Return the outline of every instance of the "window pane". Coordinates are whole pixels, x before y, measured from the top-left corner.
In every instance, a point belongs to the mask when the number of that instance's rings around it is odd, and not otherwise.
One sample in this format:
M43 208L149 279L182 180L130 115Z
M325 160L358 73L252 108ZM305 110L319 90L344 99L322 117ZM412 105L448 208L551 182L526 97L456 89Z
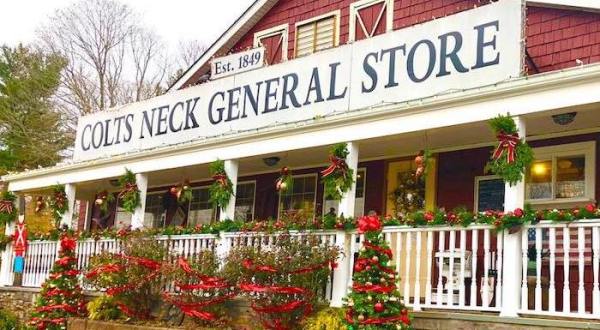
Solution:
M249 221L253 220L254 214L254 203L255 183L251 182L247 183L238 184L236 190L235 220Z
M534 161L531 167L527 177L526 192L526 199L547 199L552 198L552 160L541 160L539 161Z
M282 196L280 206L280 214L292 212L301 213L309 218L314 216L315 204L316 186L315 181L316 181L314 176L308 176L306 177L294 177L294 182L293 191L289 194Z
M558 157L556 163L557 167L556 172L556 187L555 198L570 198L585 197L585 156L575 156L573 157Z
M162 227L164 223L164 219L163 217L164 213L163 202L162 204L163 194L148 194L146 198L146 202L144 220L144 226L146 227L153 228Z
M215 217L215 212L213 209L212 205L209 201L209 192L208 187L204 187L200 188L194 188L192 191L192 200L190 204L190 210L188 216L188 224L191 226L195 226L199 224L207 224L211 222Z

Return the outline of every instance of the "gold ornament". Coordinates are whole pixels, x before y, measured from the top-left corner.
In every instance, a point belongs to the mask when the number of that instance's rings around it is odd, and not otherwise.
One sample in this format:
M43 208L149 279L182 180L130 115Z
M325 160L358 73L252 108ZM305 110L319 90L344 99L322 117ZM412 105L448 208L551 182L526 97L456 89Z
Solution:
M378 256L373 256L372 258L373 262L378 262L379 260Z
M358 320L362 322L363 321L365 320L365 316L362 314L361 313L358 317Z

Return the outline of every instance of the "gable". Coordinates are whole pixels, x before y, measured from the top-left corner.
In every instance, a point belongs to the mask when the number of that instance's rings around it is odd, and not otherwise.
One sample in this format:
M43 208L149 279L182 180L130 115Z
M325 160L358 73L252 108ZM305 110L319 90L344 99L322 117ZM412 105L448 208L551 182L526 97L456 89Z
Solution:
M377 16L381 11L381 2L390 1L391 29L396 30L404 28L454 14L493 2L491 0L280 0L256 0L247 10L169 90L174 90L184 88L195 84L210 71L210 59L214 57L242 51L257 46L256 36L266 31L283 26L287 27L286 37L275 37L265 41L265 46L270 49L271 64L295 58L297 50L297 25L315 17L336 13L337 45L344 45L354 38L349 35L354 35L358 40L364 37L364 30L360 31L351 9L352 5L364 2L374 2L373 7L361 10L361 17L375 34L380 34L385 25L377 22ZM581 0L577 2L569 0L527 0L528 8L527 37L534 40L527 44L529 58L528 63L528 73L536 73L571 67L580 61L586 64L600 61L600 54L597 50L600 43L600 38L595 38L595 21L600 19L600 4L595 0ZM549 23L539 24L548 20L555 21L549 24L554 37L549 37L546 29ZM573 33L570 24L563 21L573 21L573 25L579 25ZM571 52L569 46L575 44L576 51ZM564 23L556 23L561 19Z

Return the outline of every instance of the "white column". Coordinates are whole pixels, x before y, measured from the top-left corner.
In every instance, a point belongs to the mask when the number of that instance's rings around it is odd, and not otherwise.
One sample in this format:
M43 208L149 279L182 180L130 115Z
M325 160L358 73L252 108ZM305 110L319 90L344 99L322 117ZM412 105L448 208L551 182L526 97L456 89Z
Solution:
M235 215L235 200L237 185L239 164L238 160L225 160L224 165L225 171L232 184L233 194L226 207L222 208L220 211L219 221L223 221L229 219L234 221Z
M518 317L518 313L521 303L521 294L522 268L521 257L522 253L521 240L521 233L509 234L506 231L504 235L504 246L503 271L502 278L503 282L502 289L502 304L500 316L505 317ZM511 187L507 182L505 185L505 199L504 208L506 212L513 211L517 208L523 208L525 196L525 183L522 181ZM521 138L525 138L526 134L524 118L519 117L514 117Z
M337 266L333 271L332 295L330 303L330 306L335 307L343 307L343 299L346 295L348 287L349 279L352 273L350 266L350 261L353 256L351 248L351 239L352 235L346 235L346 231L337 231L335 244L340 250L339 258L337 261Z
M142 228L144 225L145 207L146 199L148 184L148 175L144 173L138 173L134 176L136 176L136 183L138 188L140 192L140 205L136 208L132 217L131 225L132 229Z
M342 197L339 204L338 211L338 216L342 215L342 214L346 217L353 217L355 208L356 186L357 173L358 169L358 165L359 147L357 142L348 142L347 146L349 154L346 158L346 162L348 166L348 168L353 170L353 180L354 182L351 187Z
M66 225L67 227L72 228L73 217L75 201L76 191L76 187L74 183L65 184L65 190L68 208L62 216L61 223L61 227Z

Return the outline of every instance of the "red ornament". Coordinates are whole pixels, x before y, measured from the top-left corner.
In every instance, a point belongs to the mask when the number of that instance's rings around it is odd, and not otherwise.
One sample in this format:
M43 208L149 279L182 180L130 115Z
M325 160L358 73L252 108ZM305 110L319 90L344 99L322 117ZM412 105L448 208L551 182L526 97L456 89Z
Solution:
M590 212L591 213L595 212L596 209L594 204L587 204L585 207L586 211Z
M378 313L382 313L385 309L385 307L381 302L377 302L374 306L374 311Z
M519 217L523 217L524 213L524 211L520 208L518 208L514 210L514 214L515 216L521 218Z
M428 223L432 222L434 220L434 216L432 212L429 211L425 213L424 218Z

